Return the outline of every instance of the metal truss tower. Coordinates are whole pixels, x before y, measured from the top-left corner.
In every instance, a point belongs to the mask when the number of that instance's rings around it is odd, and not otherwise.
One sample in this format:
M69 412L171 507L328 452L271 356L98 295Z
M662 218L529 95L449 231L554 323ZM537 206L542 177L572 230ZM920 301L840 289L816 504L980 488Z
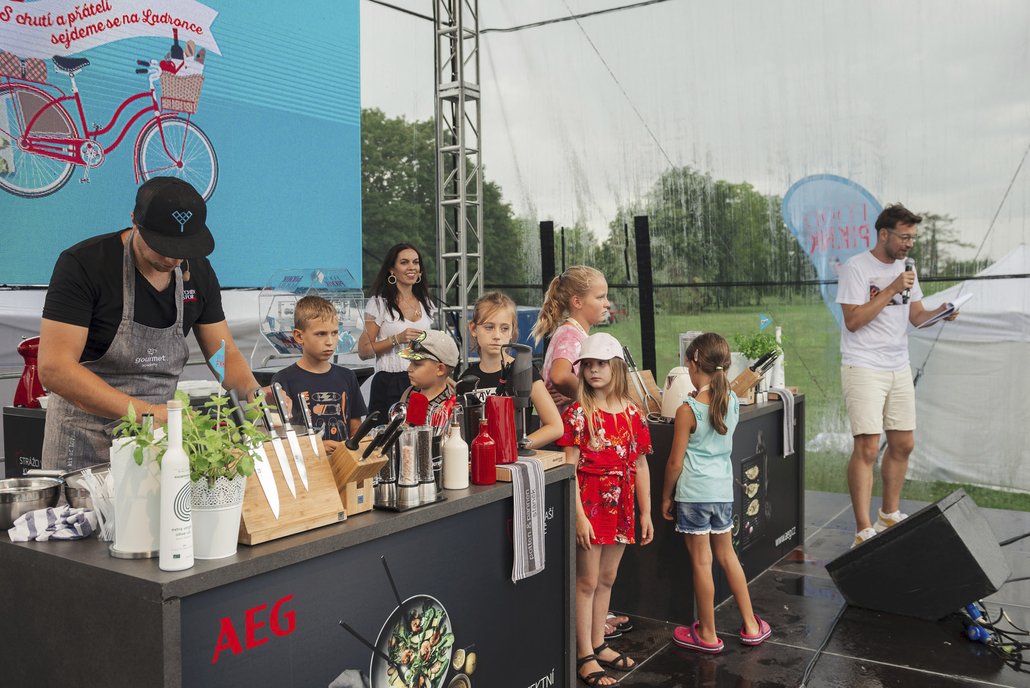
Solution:
M482 190L479 34L478 0L434 0L435 53L435 121L436 125L437 263L441 309L445 327L453 322L448 316L455 314L463 344L462 361L468 361L469 339L465 325L469 306L482 294L484 259L482 204Z

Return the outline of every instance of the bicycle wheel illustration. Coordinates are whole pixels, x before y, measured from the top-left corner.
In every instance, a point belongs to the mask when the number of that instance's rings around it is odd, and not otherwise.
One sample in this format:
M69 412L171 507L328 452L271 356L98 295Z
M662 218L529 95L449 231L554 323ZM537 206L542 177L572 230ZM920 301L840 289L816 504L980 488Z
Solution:
M0 188L12 194L27 198L42 197L53 193L65 185L71 177L74 166L71 162L56 159L25 150L19 144L25 128L44 107L48 109L35 120L31 134L36 140L35 145L58 154L71 155L71 142L79 138L77 130L68 112L59 104L50 105L55 99L45 92L34 87L18 84L0 85ZM49 144L38 141L50 137L62 142Z
M142 180L160 176L174 176L189 182L207 201L214 192L218 177L218 166L216 154L208 137L196 124L173 115L165 115L148 123L141 132L135 155L137 169Z

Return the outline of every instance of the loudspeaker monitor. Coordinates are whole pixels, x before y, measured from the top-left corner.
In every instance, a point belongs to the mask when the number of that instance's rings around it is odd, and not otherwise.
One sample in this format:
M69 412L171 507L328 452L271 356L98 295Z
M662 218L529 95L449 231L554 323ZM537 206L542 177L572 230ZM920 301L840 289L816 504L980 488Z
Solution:
M939 619L969 603L994 593L1009 579L1010 569L992 529L971 498L962 490L957 490L830 562L826 568L845 600L854 606L930 620Z

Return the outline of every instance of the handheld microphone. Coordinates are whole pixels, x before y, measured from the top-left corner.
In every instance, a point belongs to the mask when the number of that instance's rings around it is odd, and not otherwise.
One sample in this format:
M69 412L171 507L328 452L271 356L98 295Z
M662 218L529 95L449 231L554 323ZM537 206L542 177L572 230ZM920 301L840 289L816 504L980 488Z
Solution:
M915 266L915 262L911 257L906 257L905 262L905 271L910 272L914 271ZM902 303L907 304L910 299L910 288L906 288L902 293Z

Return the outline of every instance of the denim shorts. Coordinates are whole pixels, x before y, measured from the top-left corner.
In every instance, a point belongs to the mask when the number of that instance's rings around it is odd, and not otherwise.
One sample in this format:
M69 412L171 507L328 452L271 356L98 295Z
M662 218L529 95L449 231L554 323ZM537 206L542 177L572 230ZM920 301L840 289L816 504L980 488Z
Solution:
M733 506L732 502L718 503L691 503L675 502L676 510L676 532L695 535L718 534L728 533L732 530L732 518Z

